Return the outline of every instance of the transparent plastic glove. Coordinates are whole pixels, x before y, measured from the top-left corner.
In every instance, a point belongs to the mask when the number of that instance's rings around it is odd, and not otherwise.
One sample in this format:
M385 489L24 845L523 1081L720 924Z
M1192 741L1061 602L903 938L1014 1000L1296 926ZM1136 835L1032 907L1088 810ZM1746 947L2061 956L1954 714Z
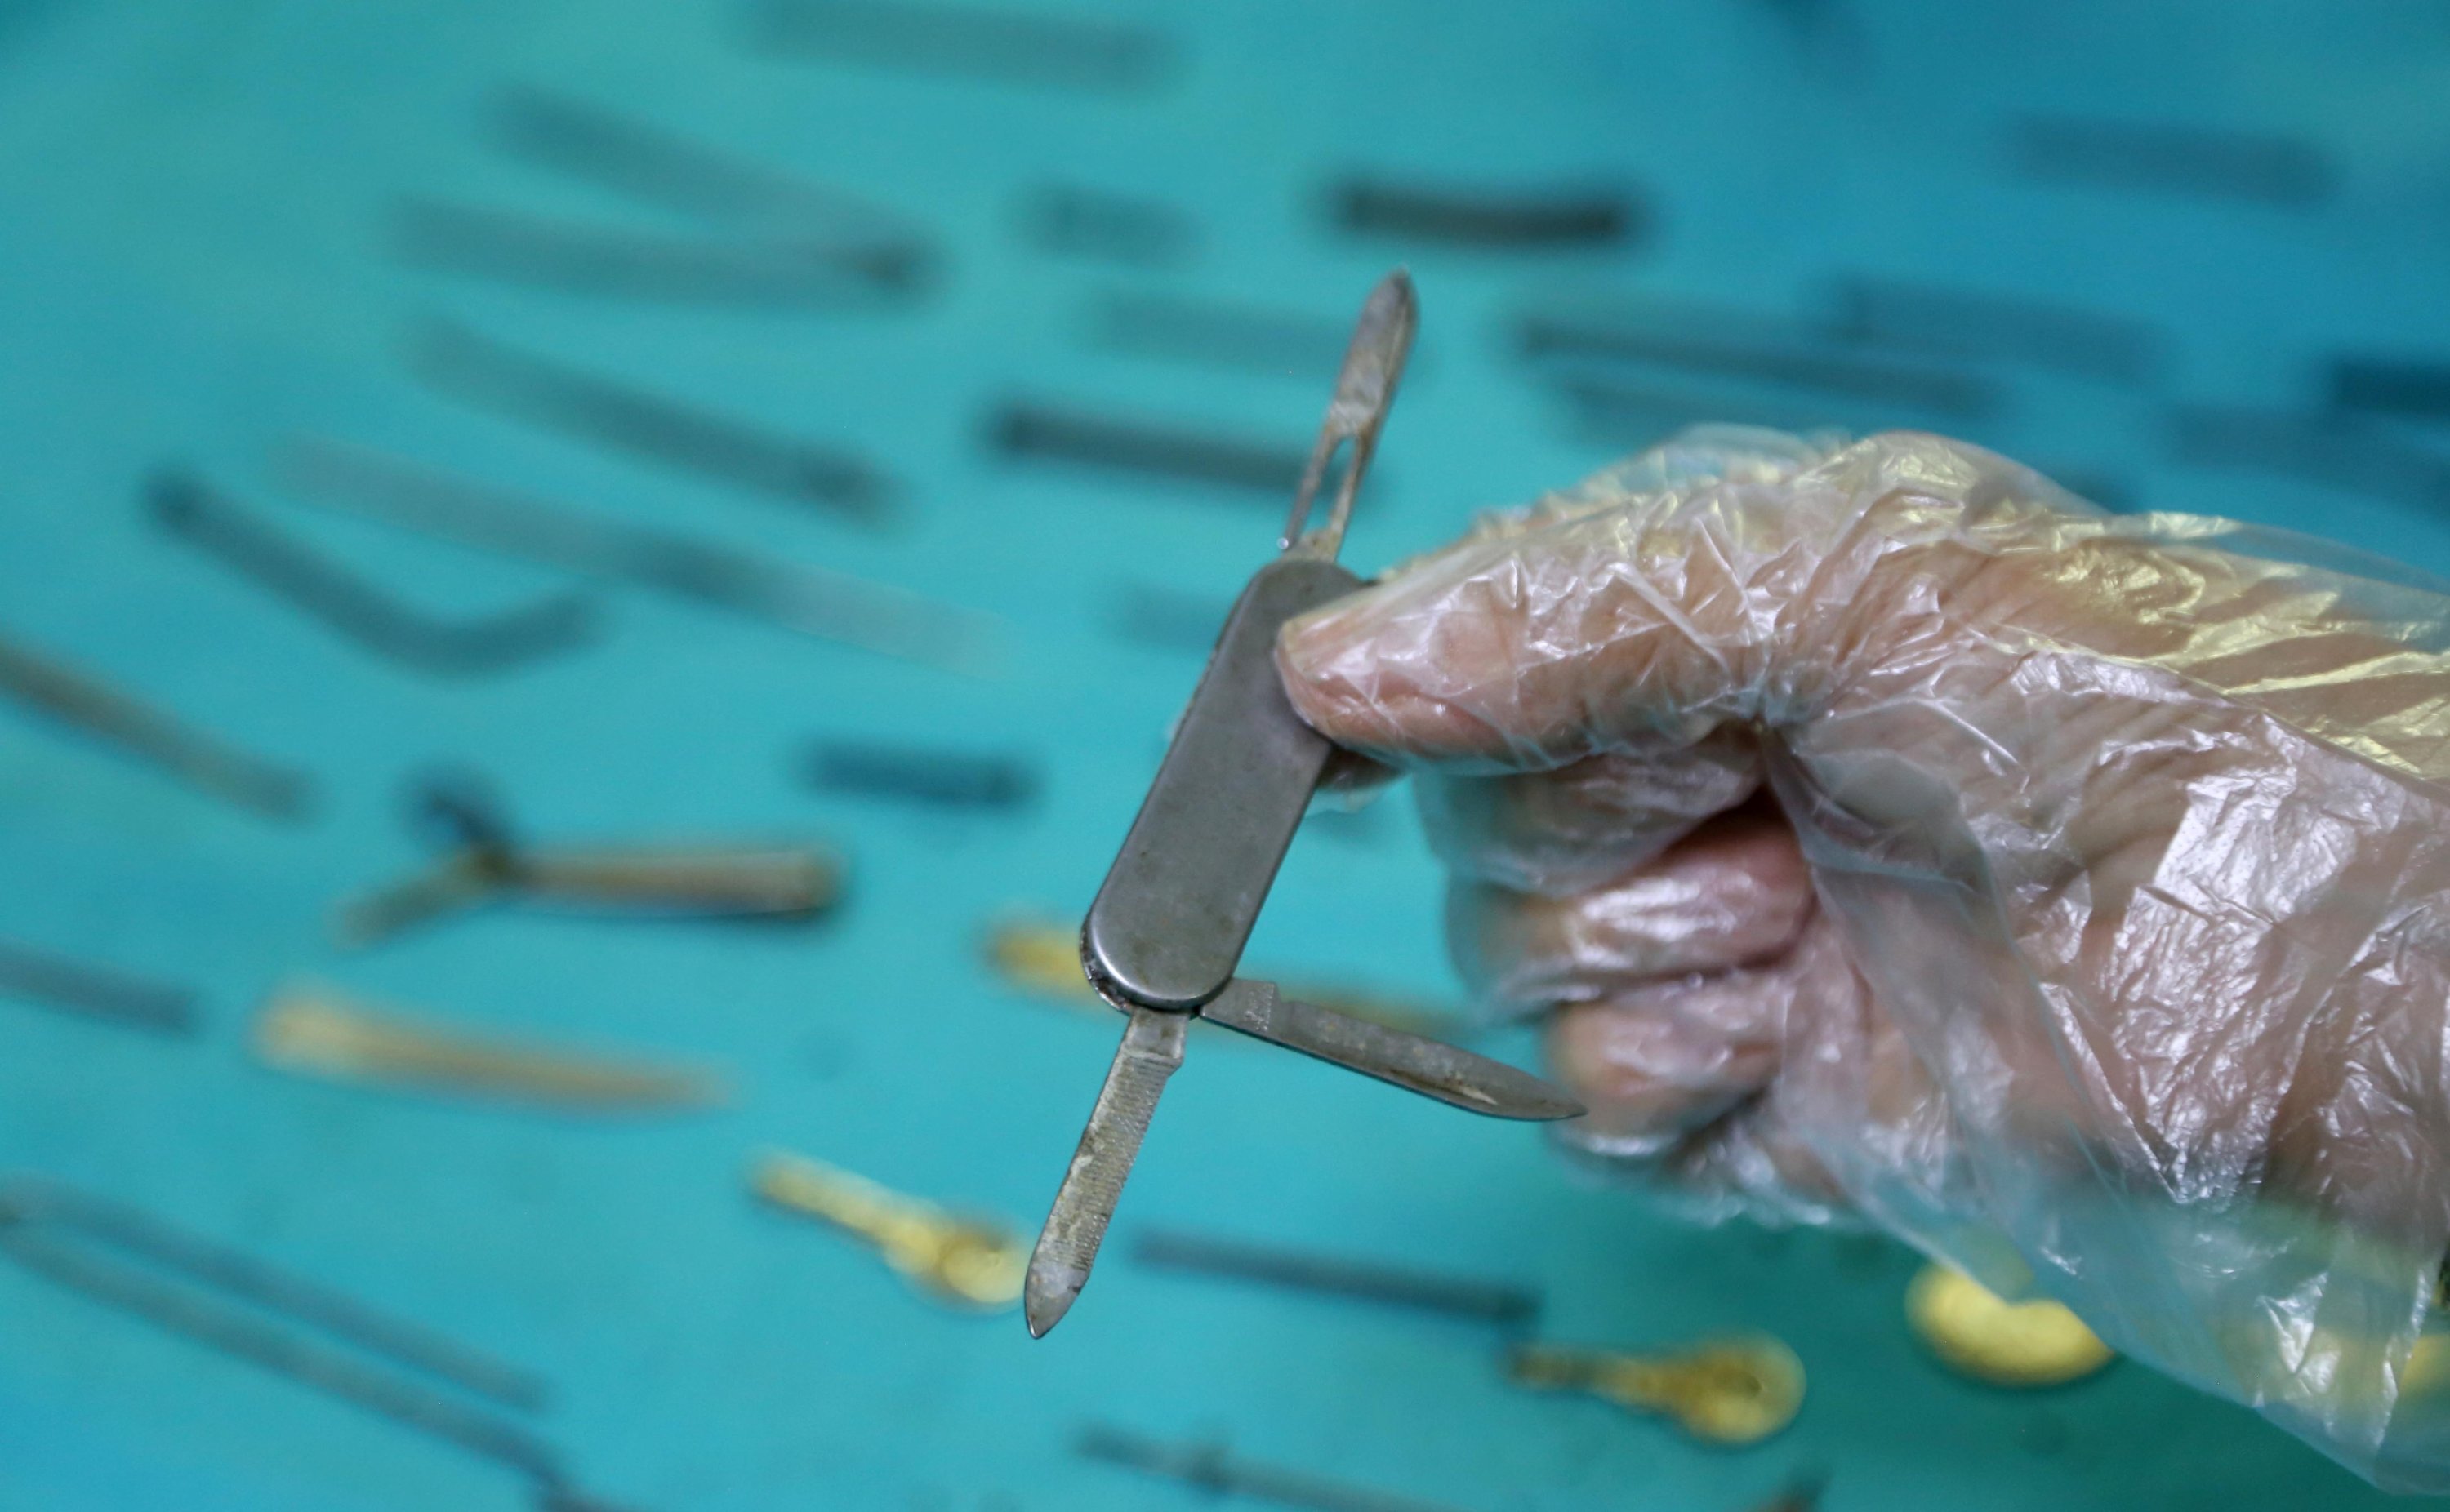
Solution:
M2190 516L2108 516L2006 459L1935 436L1892 434L1827 452L1769 433L1699 433L1511 516L1285 630L1278 656L1295 708L1331 739L1414 774L1432 838L1454 873L1450 930L1463 970L1501 1012L1548 1015L1555 1069L1594 1109L1565 1137L1606 1162L1653 1176L1716 1212L1816 1222L1863 1216L2008 1292L2032 1286L2068 1303L2120 1350L2264 1412L2385 1485L2450 1490L2450 1356L2427 1331L2450 1209L2450 596L2317 544Z

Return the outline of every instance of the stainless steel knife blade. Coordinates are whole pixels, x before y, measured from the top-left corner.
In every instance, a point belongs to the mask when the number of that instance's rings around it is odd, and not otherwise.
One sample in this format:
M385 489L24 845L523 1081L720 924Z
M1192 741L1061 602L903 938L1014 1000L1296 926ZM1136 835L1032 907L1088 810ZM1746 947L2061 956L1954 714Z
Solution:
M1467 1111L1507 1119L1548 1121L1580 1116L1587 1110L1546 1080L1473 1052L1281 996L1273 982L1238 979L1199 1011L1202 1018L1250 1036L1327 1061Z

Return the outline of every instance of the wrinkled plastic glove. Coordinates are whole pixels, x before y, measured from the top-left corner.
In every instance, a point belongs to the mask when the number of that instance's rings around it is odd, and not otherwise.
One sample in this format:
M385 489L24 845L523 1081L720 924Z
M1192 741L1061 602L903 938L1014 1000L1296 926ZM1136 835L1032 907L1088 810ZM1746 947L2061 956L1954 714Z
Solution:
M2366 1475L2401 1489L2450 1490L2450 1340L2431 1336L2450 1199L2450 595L2322 544L2193 516L2110 516L2002 457L1928 435L1887 435L1827 452L1770 432L1700 432L1512 515L1284 629L1278 661L1296 709L1330 739L1413 774L1433 843L1452 872L1449 934L1466 977L1501 1012L1546 1015L1554 1070L1593 1110L1563 1137L1714 1212L1817 1223L1862 1216L2010 1294L2034 1289L2067 1302L2115 1347L2201 1386L2250 1404Z

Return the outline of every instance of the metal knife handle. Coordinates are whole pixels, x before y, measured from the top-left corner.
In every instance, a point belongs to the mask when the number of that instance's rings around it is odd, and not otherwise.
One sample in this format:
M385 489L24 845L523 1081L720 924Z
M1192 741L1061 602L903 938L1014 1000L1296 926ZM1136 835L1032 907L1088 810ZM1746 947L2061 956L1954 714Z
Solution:
M1226 987L1332 748L1293 711L1273 661L1277 630L1287 619L1358 589L1361 580L1331 561L1288 554L1256 572L1235 605L1138 816L1088 914L1082 940L1083 961L1091 979L1111 997L1152 1007L1189 1010L1207 1002Z

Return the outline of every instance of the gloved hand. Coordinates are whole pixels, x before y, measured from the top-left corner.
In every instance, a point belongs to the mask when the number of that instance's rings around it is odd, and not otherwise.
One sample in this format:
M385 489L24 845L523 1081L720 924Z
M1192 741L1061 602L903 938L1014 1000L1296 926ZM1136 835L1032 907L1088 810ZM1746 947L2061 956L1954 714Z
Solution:
M2005 458L1927 435L1887 435L1826 453L1769 432L1699 432L1513 515L1285 629L1278 657L1295 708L1329 738L1413 773L1434 843L1453 872L1449 929L1465 975L1502 1012L1547 1014L1554 1069L1593 1109L1565 1138L1721 1212L1816 1222L1860 1214L2009 1293L2032 1286L2066 1302L2122 1351L2261 1409L2363 1473L2402 1488L2450 1489L2450 1385L2426 1330L2450 1216L2450 597L2317 544L2190 516L2109 516Z

